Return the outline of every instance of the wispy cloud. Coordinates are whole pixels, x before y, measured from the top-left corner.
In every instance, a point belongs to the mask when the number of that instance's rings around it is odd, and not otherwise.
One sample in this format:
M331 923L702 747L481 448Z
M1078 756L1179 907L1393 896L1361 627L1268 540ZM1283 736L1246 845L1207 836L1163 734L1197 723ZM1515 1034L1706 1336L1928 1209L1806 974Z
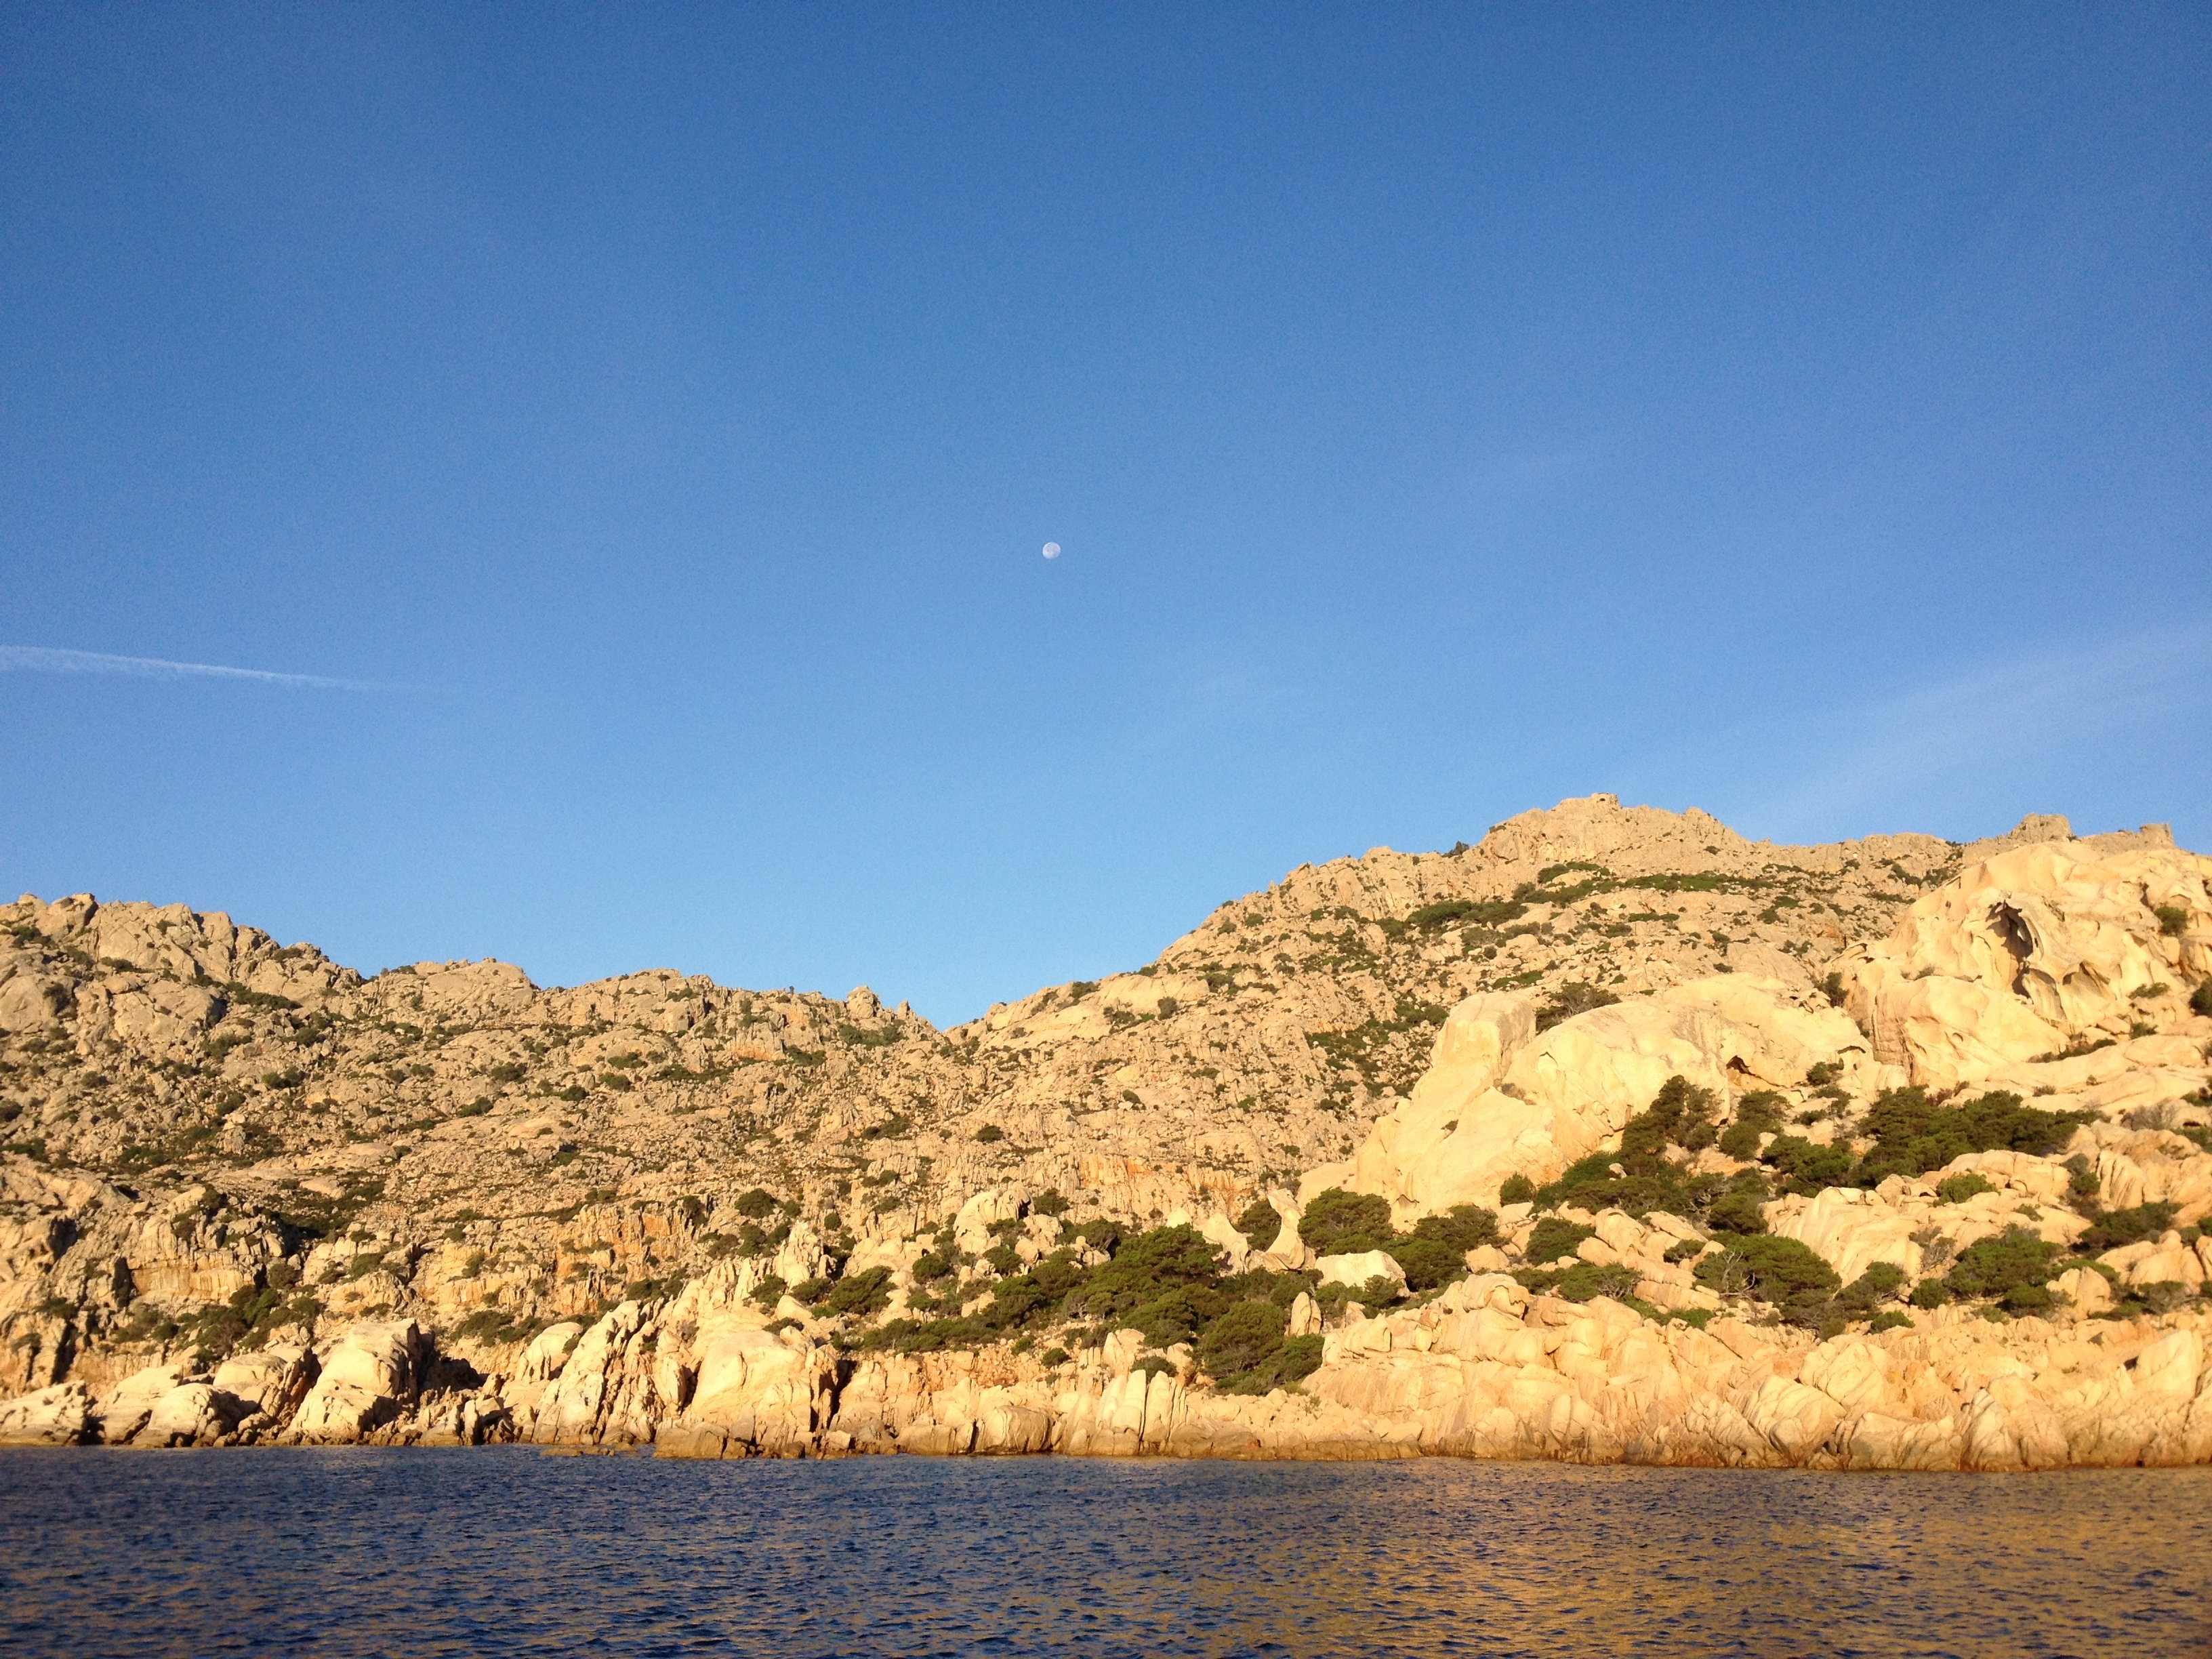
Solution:
M2093 793L2140 773L2147 757L2176 744L2212 703L2212 625L2183 620L2127 637L2032 647L2009 655L1994 654L1911 683L1861 683L1824 703L1786 702L1644 750L1619 775L1624 797L1704 805L1747 833L1814 841L1866 832L1866 826L1929 828L1929 810L1948 805L1954 828L1978 811L2056 810L2053 784L2082 785ZM2166 783L2202 793L2185 775Z
M2057 751L2076 754L2146 719L2146 710L2200 707L2212 661L2212 638L2203 628L2148 631L2132 638L2051 649L1984 663L1954 677L1832 710L1804 723L1797 752L1805 767L1764 802L1765 811L1780 823L1810 823L1831 820L1945 780Z
M0 645L0 671L75 674L116 675L147 678L209 678L243 681L299 689L375 691L392 689L374 684L334 678L45 647Z

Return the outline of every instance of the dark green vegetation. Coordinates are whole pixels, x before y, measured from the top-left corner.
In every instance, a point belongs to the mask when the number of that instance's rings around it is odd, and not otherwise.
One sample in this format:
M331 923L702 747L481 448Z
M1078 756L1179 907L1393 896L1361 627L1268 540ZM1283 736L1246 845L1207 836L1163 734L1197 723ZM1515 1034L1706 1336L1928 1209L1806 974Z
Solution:
M1725 1154L1763 1166L1728 1176L1690 1171L1688 1156L1716 1141L1716 1099L1677 1076L1624 1127L1620 1148L1589 1154L1540 1189L1521 1190L1540 1208L1620 1209L1637 1218L1661 1210L1704 1225L1719 1248L1677 1245L1669 1260L1697 1258L1696 1277L1718 1291L1767 1303L1784 1321L1831 1333L1859 1318L1887 1329L1905 1318L1894 1304L1903 1284L1902 1271L1881 1263L1846 1287L1826 1262L1801 1243L1767 1236L1762 1206L1777 1195L1843 1186L1872 1187L1891 1176L1925 1176L1963 1155L2002 1149L2050 1157L2094 1114L2042 1110L2001 1091L1951 1104L1933 1100L1919 1086L1884 1091L1853 1130L1864 1152L1783 1133L1784 1097L1769 1091L1746 1093L1717 1143ZM2070 1264L2067 1249L2020 1225L1960 1251L1945 1276L1923 1279L1910 1299L1923 1309L1968 1300L2017 1315L2048 1310L2055 1300L2048 1284ZM1547 1265L1572 1252L1592 1231L1555 1215L1541 1218L1526 1249L1522 1283L1579 1300L1602 1294L1632 1302L1633 1272L1577 1261L1560 1270ZM2153 1202L2112 1212L2097 1207L2098 1179L2086 1158L2072 1161L2071 1203L2092 1224L2072 1246L2078 1256L2155 1237L2174 1224L2176 1206ZM2124 1295L2115 1313L2154 1311L2186 1296L2182 1287L2148 1286ZM1946 1177L1936 1188L1940 1202L1956 1205L1996 1188L1977 1172ZM1833 1075L1808 1078L1825 1090Z
M918 1280L945 1283L945 1295L909 1297L911 1307L944 1318L896 1318L853 1340L853 1348L915 1352L1067 1331L1064 1349L1095 1342L1114 1329L1135 1328L1155 1349L1191 1342L1207 1372L1230 1391L1260 1392L1298 1380L1321 1362L1318 1337L1286 1337L1288 1310L1299 1294L1320 1291L1315 1272L1231 1273L1216 1247L1187 1224L1124 1234L1102 1220L1077 1230L1069 1243L1023 1270L1012 1254L985 1253L1004 1273L981 1304L963 1311L959 1290L948 1281L960 1255L948 1234L915 1266ZM1408 1233L1394 1229L1386 1200L1334 1189L1319 1195L1305 1211L1300 1236L1320 1255L1382 1250L1398 1262L1414 1291L1432 1290L1465 1273L1464 1251L1498 1239L1495 1214L1468 1205L1421 1221ZM1267 1243L1278 1222L1272 1209L1257 1203L1239 1218L1247 1236ZM1329 1286L1319 1301L1382 1300L1382 1288ZM1107 1251L1108 1261L1087 1268L1078 1259L1078 1245ZM872 1291L860 1312L882 1306ZM840 1291L831 1291L819 1304L830 1310Z
M1318 1194L1304 1212L1299 1237L1320 1256L1380 1251L1391 1256L1406 1273L1408 1287L1416 1291L1437 1288L1465 1273L1465 1251L1498 1242L1495 1213L1470 1205L1455 1206L1445 1215L1422 1218L1409 1234L1393 1229L1389 1202L1379 1196L1352 1194L1333 1188Z
M1880 1266L1846 1287L1826 1263L1802 1244L1767 1235L1761 1206L1780 1193L1813 1194L1830 1186L1873 1186L1892 1174L1926 1175L1965 1153L2005 1149L2049 1156L2087 1115L2031 1108L2012 1093L1992 1093L1954 1105L1937 1104L1919 1087L1885 1091L1856 1129L1872 1145L1863 1153L1782 1132L1784 1098L1770 1091L1746 1093L1727 1129L1717 1129L1718 1102L1711 1092L1674 1077L1624 1127L1619 1149L1593 1152L1531 1195L1540 1208L1619 1209L1638 1218L1660 1210L1702 1224L1715 1236L1717 1250L1671 1252L1680 1260L1698 1253L1697 1279L1723 1294L1746 1296L1771 1305L1784 1320L1818 1329L1840 1328L1846 1321L1888 1316L1903 1279L1898 1269ZM1914 1299L1924 1307L1957 1297L2000 1301L2016 1312L2048 1305L2057 1246L2028 1247L2010 1234L2007 1242L1984 1240L1960 1255L1947 1281L1924 1283ZM1559 1271L1546 1265L1572 1253L1589 1230L1547 1215L1529 1240L1522 1282L1580 1299L1596 1293L1623 1297L1633 1286L1633 1272L1579 1261ZM1716 1141L1725 1154L1763 1165L1730 1176L1692 1172L1689 1158ZM2157 1216L2125 1215L2102 1220L2091 1237L2112 1240L2151 1235L2163 1224ZM1946 1202L1959 1202L1990 1186L1971 1174L1948 1180L1938 1191Z
M912 1305L953 1314L933 1320L898 1317L853 1340L853 1349L915 1352L968 1346L1007 1339L1034 1340L1048 1332L1068 1330L1062 1350L1096 1343L1114 1329L1135 1328L1157 1349L1191 1342L1216 1383L1231 1391L1261 1392L1298 1380L1321 1363L1318 1338L1286 1338L1288 1309L1300 1293L1311 1291L1318 1276L1311 1273L1227 1273L1224 1259L1210 1242L1186 1224L1122 1235L1111 1224L1098 1220L1076 1231L1073 1242L1109 1252L1106 1262L1085 1268L1072 1244L996 1281L983 1305L960 1314L957 1289L942 1302L910 1297ZM956 1253L948 1237L924 1263L948 1277Z

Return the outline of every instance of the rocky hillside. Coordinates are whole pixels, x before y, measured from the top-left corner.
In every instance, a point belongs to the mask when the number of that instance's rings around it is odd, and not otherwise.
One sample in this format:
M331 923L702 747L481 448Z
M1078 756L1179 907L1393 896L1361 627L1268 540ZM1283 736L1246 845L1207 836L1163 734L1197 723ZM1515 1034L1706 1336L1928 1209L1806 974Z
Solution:
M1595 1343L1680 1350L1741 1330L1696 1363L1716 1401L1808 1364L1802 1343L1943 1339L1966 1358L2069 1310L2143 1347L2192 1326L2212 1170L2203 1130L2212 931L2204 867L2158 830L2080 840L2047 817L1972 847L1907 835L1808 849L1747 842L1706 815L1629 808L1603 795L1508 820L1472 847L1310 865L1216 913L1138 972L1042 990L947 1032L874 998L737 991L665 970L549 991L504 963L421 963L369 978L212 915L77 897L1 908L0 1393L24 1395L0 1436L153 1440L532 1436L554 1443L657 1440L664 1449L1165 1446L1253 1453L1384 1444L1581 1455L1516 1406L1477 1434L1462 1376L1423 1378L1401 1410L1371 1392L1490 1320L1537 1332L1599 1321ZM1680 1427L1678 1450L1715 1457L1718 1429ZM1558 1342L1539 1340L1520 1363L1557 1378ZM1728 1407L1775 1456L1746 1399Z

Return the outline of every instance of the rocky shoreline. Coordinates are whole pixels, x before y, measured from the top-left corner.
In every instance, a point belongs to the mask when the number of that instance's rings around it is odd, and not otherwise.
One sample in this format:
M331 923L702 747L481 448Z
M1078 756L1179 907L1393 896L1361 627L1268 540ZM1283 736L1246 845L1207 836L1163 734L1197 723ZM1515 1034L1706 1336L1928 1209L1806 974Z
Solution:
M945 1035L871 996L769 1003L671 975L549 994L495 963L362 979L218 919L74 900L10 907L0 998L9 1133L0 1176L0 1443L189 1446L513 1443L696 1458L915 1454L1351 1459L1439 1455L1768 1468L2004 1470L2212 1462L2212 862L2146 831L2085 839L2039 819L1970 860L1903 838L1763 858L1700 814L1678 819L1595 798L1503 825L1478 848L1376 867L1403 915L1365 921L1314 885L1234 907L1129 987L1072 986ZM1096 1136L1203 1119L1199 1097L1320 1069L1313 1097L1241 1097L1215 1109L1223 1140L1178 1166ZM1349 1117L1358 1076L1361 1134L1291 1172L1255 1168L1267 1136ZM1693 900L1727 892L1782 943L1747 948L1684 922ZM1923 888L1856 943L1831 921L1887 896L1863 884L1875 853L1884 879ZM1396 997L1393 1017L1286 1025L1353 986ZM1427 1061L1403 1095L1376 1068L1419 1035ZM1203 952L1274 954L1263 983ZM1402 988L1473 981L1446 1011ZM1083 1087L1092 1105L1009 1108Z

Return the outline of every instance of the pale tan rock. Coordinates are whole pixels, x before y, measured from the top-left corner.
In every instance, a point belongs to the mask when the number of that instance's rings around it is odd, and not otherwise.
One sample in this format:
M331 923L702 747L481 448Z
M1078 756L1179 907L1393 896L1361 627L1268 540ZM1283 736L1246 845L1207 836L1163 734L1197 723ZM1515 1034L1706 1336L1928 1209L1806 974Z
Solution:
M1377 1278L1389 1281L1401 1294L1407 1285L1405 1271L1394 1257L1381 1250L1320 1256L1316 1261L1322 1284L1341 1284L1357 1290Z
M289 1438L309 1443L352 1444L372 1430L395 1419L413 1401L428 1349L426 1334L410 1319L386 1322L366 1322L354 1326L324 1358L319 1376L302 1401L288 1431Z
M91 1437L95 1428L91 1399L82 1383L72 1382L51 1386L0 1404L0 1445L35 1444L77 1444Z
M287 1419L294 1413L319 1374L319 1365L310 1350L294 1346L276 1345L232 1357L216 1367L211 1385L219 1393L240 1401L249 1413L258 1413L277 1419Z
M244 1403L218 1390L210 1382L199 1381L185 1383L166 1393L154 1402L146 1424L132 1440L133 1446L158 1448L212 1444L230 1432L248 1412Z
M1356 1161L1356 1188L1389 1197L1401 1213L1433 1212L1464 1201L1495 1205L1501 1183L1517 1174L1541 1184L1606 1142L1676 1074L1727 1099L1736 1080L1797 1082L1811 1065L1863 1048L1863 1038L1840 1012L1800 1007L1779 981L1731 975L1674 987L1657 998L1595 1009L1536 1034L1531 999L1492 994L1463 1002L1446 1021L1431 1066L1403 1107L1379 1120Z
M1942 1088L1962 1086L2065 1047L2069 1037L2131 1017L2131 999L2157 985L2196 982L2205 972L2166 933L2155 906L2182 913L2185 935L2212 927L2212 903L2206 896L2207 860L2196 854L2151 845L2107 852L2081 842L2045 842L2017 847L1966 869L1957 880L1913 903L1885 941L1846 951L1838 965L1851 1012L1871 1034L1877 1058L1908 1067L1913 1081Z
M794 1332L775 1334L758 1329L726 1325L702 1328L699 1338L701 1356L696 1394L679 1420L689 1428L719 1431L729 1443L772 1451L801 1445L817 1425L827 1426L829 1394L835 1363L829 1349Z
M2101 1311L2112 1305L2114 1299L2110 1285L2102 1275L2089 1268L2075 1267L2059 1275L2052 1283L2053 1290L2069 1302L2076 1313L2085 1317Z
M102 1442L108 1444L128 1444L145 1427L157 1401L185 1382L191 1372L188 1364L173 1362L147 1367L130 1375L99 1400L94 1408Z

